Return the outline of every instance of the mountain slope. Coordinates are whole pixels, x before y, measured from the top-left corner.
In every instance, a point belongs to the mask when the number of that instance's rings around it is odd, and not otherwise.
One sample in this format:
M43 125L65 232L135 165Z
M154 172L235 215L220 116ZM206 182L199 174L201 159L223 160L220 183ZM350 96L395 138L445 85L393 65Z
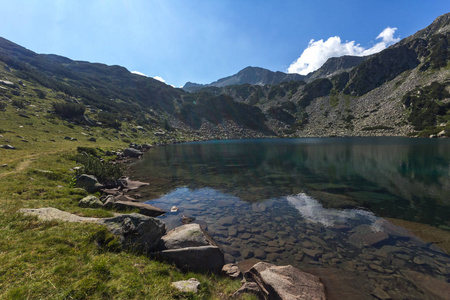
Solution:
M366 57L349 57L331 58L317 71L307 76L274 72L260 68L249 67L232 76L221 79L194 92L188 93L180 89L175 89L153 79L131 73L123 67L76 61L55 55L40 55L0 38L0 100L0 109L17 115L44 101L47 113L46 118L58 118L83 125L109 127L119 129L141 126L147 132L163 130L170 131L173 136L187 136L210 139L219 138L240 138L270 136L356 136L389 135L450 136L450 69L449 65L450 23L450 13L439 17L428 27L377 54ZM11 105L19 110L10 110Z

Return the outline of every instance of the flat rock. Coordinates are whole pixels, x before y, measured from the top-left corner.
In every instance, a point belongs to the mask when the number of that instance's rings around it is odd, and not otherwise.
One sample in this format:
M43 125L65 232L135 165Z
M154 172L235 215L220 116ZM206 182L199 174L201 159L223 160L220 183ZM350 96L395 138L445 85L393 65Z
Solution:
M52 207L46 207L48 208L30 209L20 209L19 211L25 215L36 216L43 221L48 221L55 220L69 222L86 222L93 223L97 222L101 220L100 218L85 217L81 217Z
M401 272L415 285L427 294L429 298L438 299L449 299L450 291L450 283L432 277L412 270L406 270Z
M324 253L320 250L312 249L302 249L303 252L307 255L313 258L317 258L321 256Z
M197 279L193 278L189 278L191 279L181 281L173 282L172 281L172 286L180 291L184 292L188 292L197 293L200 283Z
M112 208L125 211L129 210L138 209L139 209L139 213L147 216L154 217L161 215L166 213L166 212L158 208L148 204L140 202L124 201L108 201L104 204L106 208Z
M371 226L367 225L361 225L356 227L354 233L349 236L349 242L353 245L359 248L366 246L372 246L379 245L388 240L390 236L386 232L380 231L375 231Z
M349 272L341 269L331 268L316 268L314 269L310 269L304 270L307 272L319 277L324 285L326 290L327 300L354 300L367 299L372 287L368 286L367 281L363 276L358 276L353 272Z
M254 265L245 275L248 281L252 281L257 283L261 290L261 293L264 299L287 299L292 300L297 299L320 300L325 300L325 289L319 278L311 274L302 271L290 265L286 266L276 266L265 262L261 262Z
M223 217L218 220L217 219L216 225L221 226L227 226L235 224L236 218L235 216L225 216L227 217Z

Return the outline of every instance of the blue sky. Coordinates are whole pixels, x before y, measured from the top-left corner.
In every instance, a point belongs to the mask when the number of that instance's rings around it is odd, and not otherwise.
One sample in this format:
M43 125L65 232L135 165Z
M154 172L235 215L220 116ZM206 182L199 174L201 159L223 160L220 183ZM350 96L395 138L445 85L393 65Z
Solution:
M124 66L131 71L138 71L152 77L159 76L169 84L179 87L188 81L200 83L209 83L223 77L231 75L248 66L257 66L276 71L306 72L313 68L329 55L338 55L348 51L356 55L362 55L383 46L384 41L386 47L400 38L404 38L429 25L436 17L450 11L450 2L446 0L388 0L347 0L336 1L266 0L92 0L0 0L1 13L0 24L0 36L38 53L56 54L79 60ZM379 36L387 28L387 33Z

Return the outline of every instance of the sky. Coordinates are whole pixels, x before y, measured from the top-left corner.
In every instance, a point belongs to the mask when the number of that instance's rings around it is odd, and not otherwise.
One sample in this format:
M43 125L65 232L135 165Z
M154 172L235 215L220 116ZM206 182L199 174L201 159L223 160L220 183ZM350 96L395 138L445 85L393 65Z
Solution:
M100 0L0 0L1 15L0 22L0 36L37 53L56 54L77 60L124 66L130 71L160 80L179 88L189 81L206 84L236 73L247 66L261 67L274 71L306 74L320 67L329 57L345 55L366 55L375 53L431 24L435 18L450 11L450 1L446 0L345 0L335 1L313 0Z

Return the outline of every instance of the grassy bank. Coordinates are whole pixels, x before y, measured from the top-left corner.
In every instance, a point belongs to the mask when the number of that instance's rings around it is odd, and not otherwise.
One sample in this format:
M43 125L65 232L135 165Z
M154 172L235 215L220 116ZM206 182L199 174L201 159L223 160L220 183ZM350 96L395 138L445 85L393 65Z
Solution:
M31 129L21 137L17 137L17 124L7 122L9 128L2 133L4 139L15 145L20 146L18 150L8 150L0 149L0 165L7 164L0 169L0 299L228 299L242 283L227 278L208 274L182 273L172 265L152 260L140 254L120 251L114 246L118 243L101 225L57 222L43 222L33 217L28 217L19 213L18 209L27 208L53 207L83 216L107 217L112 215L111 211L86 209L78 207L78 201L88 193L70 185L76 172L72 168L78 165L71 159L77 146L95 146L107 150L114 150L125 147L126 143L121 140L109 140L105 137L102 142L93 143L86 140L77 128L71 130L73 136L81 135L78 141L72 141L61 139L50 143L51 133L40 134L35 128ZM169 285L174 281L188 279L194 277L201 282L200 292L196 295L178 292ZM31 139L32 135L36 139L32 142L19 142L23 139ZM145 142L155 142L146 138ZM246 295L243 299L249 299Z

